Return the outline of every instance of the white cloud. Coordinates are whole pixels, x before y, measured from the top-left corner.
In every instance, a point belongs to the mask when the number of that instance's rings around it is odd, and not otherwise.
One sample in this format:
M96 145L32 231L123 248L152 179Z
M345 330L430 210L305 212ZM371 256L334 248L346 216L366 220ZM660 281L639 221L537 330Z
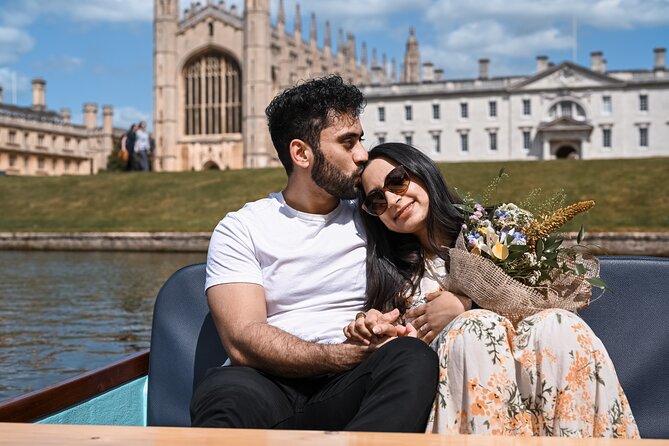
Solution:
M14 0L4 7L4 11L0 15L0 21L7 23L15 23L19 26L24 26L33 22L41 15L57 16L80 22L124 22L151 21L153 14L153 0L51 0L47 1L41 0Z
M120 107L114 107L113 122L114 127L121 128L129 128L131 124L140 122L145 120L150 128L152 125L152 114L138 109L132 106L122 106Z
M72 73L79 69L83 63L82 59L74 56L64 55L60 55L58 56L50 56L44 61L38 62L34 64L36 69L47 71L59 71L67 73Z
M16 28L0 26L0 63L7 63L12 62L17 59L20 55L29 51L33 48L34 42L31 36L23 30Z

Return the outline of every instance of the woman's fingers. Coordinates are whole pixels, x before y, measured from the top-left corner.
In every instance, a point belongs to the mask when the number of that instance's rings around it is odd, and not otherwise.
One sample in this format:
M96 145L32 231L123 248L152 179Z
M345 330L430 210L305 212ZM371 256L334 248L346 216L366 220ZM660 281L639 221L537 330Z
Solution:
M426 310L426 304L422 304L406 312L405 317L408 319L415 319L425 314Z

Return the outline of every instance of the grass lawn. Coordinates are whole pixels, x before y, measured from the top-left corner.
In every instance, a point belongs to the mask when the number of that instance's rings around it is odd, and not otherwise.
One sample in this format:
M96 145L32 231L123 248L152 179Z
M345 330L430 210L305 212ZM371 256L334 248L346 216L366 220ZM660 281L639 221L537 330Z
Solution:
M264 196L285 186L286 179L283 169L271 169L169 173L104 173L94 176L34 177L0 177L0 231L210 231L227 212L240 208L244 203ZM567 204L581 200L594 199L598 206L581 216L564 229L576 231L582 222L590 232L609 231L669 231L669 185L666 178L669 173L669 158L647 159L587 161L569 160L530 162L468 163L449 163L440 165L450 186L454 186L460 191L481 192L503 166L508 175L491 198L493 202L512 201L517 203L524 199L532 189L541 188L547 198L563 188L567 194Z

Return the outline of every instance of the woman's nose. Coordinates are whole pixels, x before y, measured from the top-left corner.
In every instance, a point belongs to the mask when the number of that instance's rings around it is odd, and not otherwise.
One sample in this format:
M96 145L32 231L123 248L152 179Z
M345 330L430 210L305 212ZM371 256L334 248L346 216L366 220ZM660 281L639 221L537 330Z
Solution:
M389 207L394 204L397 204L401 199L401 195L396 194L390 191L386 190L385 192L385 196L388 203L388 207Z

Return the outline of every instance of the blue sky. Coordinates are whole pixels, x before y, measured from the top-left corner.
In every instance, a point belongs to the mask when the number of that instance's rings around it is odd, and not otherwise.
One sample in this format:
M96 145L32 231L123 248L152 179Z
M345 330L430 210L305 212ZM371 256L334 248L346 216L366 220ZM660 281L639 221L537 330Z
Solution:
M353 6L343 8L343 2L328 0L304 0L300 2L304 35L308 35L309 15L316 12L319 44L322 45L325 19L331 21L333 47L337 43L338 28L355 35L359 56L361 43L366 42L370 61L373 48L378 48L379 62L383 52L401 62L409 27L414 26L419 43L422 61L430 61L444 70L446 78L462 78L476 76L478 58L490 58L490 76L533 73L536 55L545 54L554 62L573 59L573 22L577 24L577 63L590 66L590 51L602 50L609 70L652 68L654 47L669 47L669 0L469 0L357 0ZM0 0L0 84L4 89L4 102L28 106L31 102L31 79L42 76L47 82L46 104L50 109L71 108L74 122L81 122L83 102L114 105L116 126L123 127L134 121L152 119L152 0ZM284 0L287 19L287 29L292 32L296 1ZM226 6L237 4L241 11L243 0L226 0ZM277 0L272 0L272 20L276 19ZM181 0L181 8L187 8L191 2Z

